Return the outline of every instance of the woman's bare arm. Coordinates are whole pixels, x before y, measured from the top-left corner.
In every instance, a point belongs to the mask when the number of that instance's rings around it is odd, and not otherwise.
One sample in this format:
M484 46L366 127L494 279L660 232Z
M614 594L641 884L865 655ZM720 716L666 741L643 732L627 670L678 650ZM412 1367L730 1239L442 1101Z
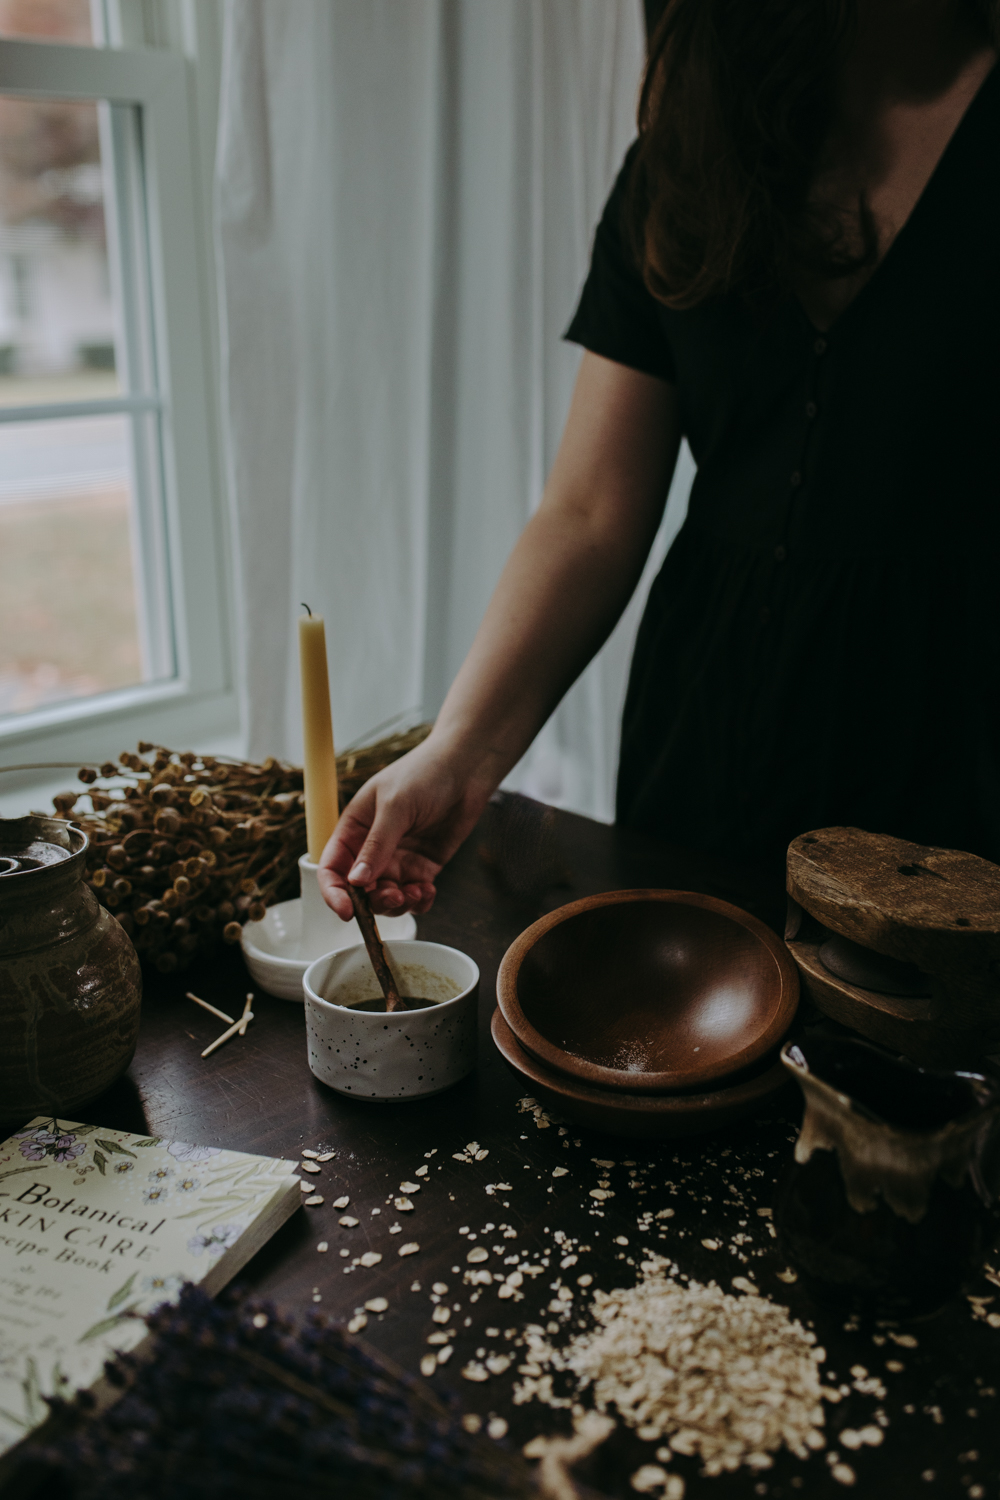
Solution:
M613 629L635 588L662 516L680 440L675 387L588 352L583 358L564 435L541 503L509 557L473 644L447 696L431 735L423 744L367 782L345 810L321 859L320 881L327 901L346 921L353 913L345 886L347 878L372 890L376 911L426 910L433 900L435 876L474 825L488 799Z

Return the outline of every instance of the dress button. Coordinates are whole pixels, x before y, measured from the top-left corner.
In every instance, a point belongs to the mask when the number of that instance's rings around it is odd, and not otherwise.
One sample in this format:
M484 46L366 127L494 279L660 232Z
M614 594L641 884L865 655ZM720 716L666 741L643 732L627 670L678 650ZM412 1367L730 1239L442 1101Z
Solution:
M785 562L787 555L787 551L784 545L779 545L775 548L774 557L777 562Z
M824 354L827 348L827 344L826 340L822 338L815 339L814 348L814 353L818 356Z
M802 482L802 476L800 471L793 471L790 477L790 483L792 488L798 488Z
M806 403L805 411L807 418L811 420L816 417L818 410L817 403L810 401Z

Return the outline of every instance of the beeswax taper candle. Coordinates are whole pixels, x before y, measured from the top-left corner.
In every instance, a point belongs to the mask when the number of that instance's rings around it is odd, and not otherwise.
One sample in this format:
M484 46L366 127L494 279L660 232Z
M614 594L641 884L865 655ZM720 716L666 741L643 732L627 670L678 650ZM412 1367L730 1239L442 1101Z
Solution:
M309 613L299 619L299 639L304 748L304 778L308 853L310 861L317 863L339 817L338 787L333 735L324 622L322 617Z

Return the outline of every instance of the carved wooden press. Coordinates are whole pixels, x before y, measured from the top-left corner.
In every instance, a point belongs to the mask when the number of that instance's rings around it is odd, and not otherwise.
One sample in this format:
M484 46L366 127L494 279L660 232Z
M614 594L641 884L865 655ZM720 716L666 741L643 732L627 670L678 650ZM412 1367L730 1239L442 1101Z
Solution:
M1000 1047L1000 867L969 853L922 846L852 828L829 828L801 835L789 845L787 864L789 907L786 941L797 964L806 994L826 1015L926 1066L972 1065Z

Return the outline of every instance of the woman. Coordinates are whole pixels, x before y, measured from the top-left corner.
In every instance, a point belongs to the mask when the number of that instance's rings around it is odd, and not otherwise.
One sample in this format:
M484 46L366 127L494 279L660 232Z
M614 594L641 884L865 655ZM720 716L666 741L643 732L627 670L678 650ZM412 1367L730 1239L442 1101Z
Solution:
M325 899L349 919L348 879L371 889L377 911L428 910L437 873L475 823L487 800L613 627L637 583L658 526L682 434L699 465L687 519L653 587L637 641L624 716L618 790L618 821L687 845L779 867L789 838L809 828L844 823L1000 858L998 535L1000 288L1000 70L994 70L995 3L970 0L669 0L652 48L634 145L598 228L590 274L568 336L586 347L565 432L542 503L510 557L475 641L425 744L371 780L348 806L322 858Z

